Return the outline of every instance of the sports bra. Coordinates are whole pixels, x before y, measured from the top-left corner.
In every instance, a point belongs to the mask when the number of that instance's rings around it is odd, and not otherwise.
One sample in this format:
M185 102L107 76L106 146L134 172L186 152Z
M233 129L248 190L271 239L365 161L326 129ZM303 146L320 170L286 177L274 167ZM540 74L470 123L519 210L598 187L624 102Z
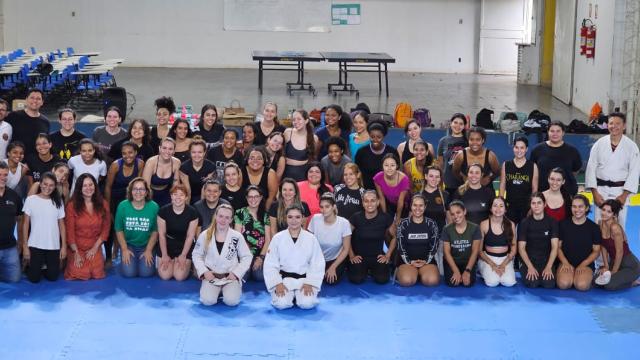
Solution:
M150 182L150 187L155 190L162 190L168 188L172 185L174 180L173 165L173 161L171 161L171 175L167 178L160 178L157 174L159 159L157 160L155 170L151 177Z
M293 136L293 131L291 134L290 140L286 143L285 148L285 156L290 159L300 161L306 161L308 160L308 156L306 148L301 150L297 149L293 146L292 138Z
M509 240L506 235L505 231L498 235L492 232L491 224L489 224L488 230L484 237L484 243L485 247L494 247L509 246L510 244Z

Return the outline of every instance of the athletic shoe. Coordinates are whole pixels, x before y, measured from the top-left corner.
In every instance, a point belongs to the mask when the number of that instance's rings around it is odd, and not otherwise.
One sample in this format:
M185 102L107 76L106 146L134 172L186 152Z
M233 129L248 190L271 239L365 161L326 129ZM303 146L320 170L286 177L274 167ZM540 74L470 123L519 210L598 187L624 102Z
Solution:
M610 282L611 278L611 272L607 270L599 275L595 280L595 283L598 285L602 286L606 285Z

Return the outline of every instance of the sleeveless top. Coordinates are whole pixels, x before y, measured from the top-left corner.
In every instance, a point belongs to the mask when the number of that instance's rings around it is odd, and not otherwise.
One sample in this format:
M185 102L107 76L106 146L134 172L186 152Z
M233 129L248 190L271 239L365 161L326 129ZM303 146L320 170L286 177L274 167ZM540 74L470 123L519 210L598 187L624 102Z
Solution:
M117 162L118 166L118 170L116 174L112 185L111 196L111 201L113 205L117 206L120 202L126 198L126 194L127 188L131 180L132 180L138 176L138 159L136 158L134 162L132 174L129 176L125 176L123 170L123 159L118 159Z
M174 180L173 165L173 161L171 161L171 174L169 178L160 178L157 174L158 165L159 159L156 163L156 168L150 179L150 186L153 190L152 195L153 200L161 207L171 202L169 193Z
M403 151L401 155L401 163L403 164L407 161L416 157L415 156L410 150L409 147L409 140L407 140L406 142L405 140L405 145Z
M602 246L606 249L609 254L610 262L610 268L613 267L612 261L613 262L616 256L615 241L611 237L607 238L602 238L601 246ZM628 242L624 240L623 245L623 256L625 256L631 253L629 247Z
M424 176L424 172L419 170L417 165L417 161L415 157L414 157L409 160L411 187L411 193L421 193L424 188L425 179ZM427 163L425 166L429 166Z
M547 205L544 206L545 214L549 216L559 222L565 219L567 215L566 212L566 208L564 204L558 208L554 209L552 209Z
M271 164L269 167L269 168L275 170L273 171L277 172L278 163L281 156L282 156L280 152L278 152L274 154L272 160L271 159Z
M506 246L510 246L510 242L506 235L505 231L498 235L492 232L491 224L489 224L488 232L485 234L484 241L485 246L495 247Z
M22 173L23 167L22 163L18 163L15 173L12 173L10 169L8 172L8 176L6 186L12 190L16 190L22 178ZM7 165L8 167L8 160L4 160L4 161Z
M505 162L506 201L508 208L527 209L529 205L529 198L532 192L532 183L534 168L534 164L532 160L527 160L522 167L518 168L512 160Z
M369 138L367 141L360 143L356 143L355 140L356 133L354 132L349 135L349 143L348 143L351 156L351 158L355 160L355 157L359 149L366 146L370 144L371 140Z
M285 156L290 159L300 161L307 161L308 157L306 148L301 150L295 148L290 137L290 141L286 143L285 148ZM293 132L292 135L290 136L293 136Z
M268 178L270 167L263 168L263 170L259 182L256 184L251 183L250 180L247 168L242 166L241 170L243 179L243 184L242 188L245 189L250 185L256 185L262 190L264 199L268 197Z
M173 156L177 158L183 163L190 159L190 150L187 150L179 152L175 151Z
M490 167L489 160L490 149L485 149L485 154L483 167L483 171L484 175L486 175L492 172L491 165ZM460 171L466 174L468 170L467 149L463 149L463 160Z

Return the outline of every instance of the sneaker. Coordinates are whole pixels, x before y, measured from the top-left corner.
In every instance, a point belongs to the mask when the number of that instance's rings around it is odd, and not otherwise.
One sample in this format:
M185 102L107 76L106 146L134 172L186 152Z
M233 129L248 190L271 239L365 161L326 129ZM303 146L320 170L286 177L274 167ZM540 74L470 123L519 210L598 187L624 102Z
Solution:
M611 272L607 270L599 275L595 280L595 283L598 285L602 286L606 285L610 282L611 278Z

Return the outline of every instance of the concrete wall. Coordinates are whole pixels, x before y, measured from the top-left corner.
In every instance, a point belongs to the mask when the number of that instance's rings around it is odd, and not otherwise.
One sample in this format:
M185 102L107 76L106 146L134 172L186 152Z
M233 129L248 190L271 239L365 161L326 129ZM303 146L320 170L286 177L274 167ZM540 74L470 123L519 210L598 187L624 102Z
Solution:
M4 2L3 10L5 22L4 37L5 49L34 46L39 50L49 50L71 46L79 51L100 50L105 57L126 57L128 66L177 67L256 67L250 57L250 50L303 50L376 51L387 52L398 59L392 70L456 73L472 73L477 71L480 1L474 0L383 0L335 1L341 3L360 2L362 10L362 24L354 26L333 26L330 33L250 32L223 31L223 0L55 0L14 0ZM318 67L333 68L329 65L314 65Z

